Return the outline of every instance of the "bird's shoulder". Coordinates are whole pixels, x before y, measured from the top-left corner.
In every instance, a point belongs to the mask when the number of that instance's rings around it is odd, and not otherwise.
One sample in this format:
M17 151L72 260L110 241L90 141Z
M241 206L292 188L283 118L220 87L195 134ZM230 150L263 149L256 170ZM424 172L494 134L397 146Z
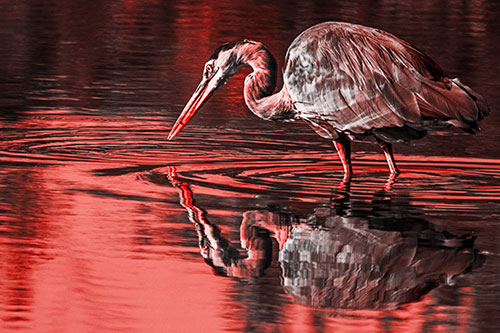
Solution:
M377 29L343 23L325 23L310 28L296 38L289 48L284 73L284 81L297 110L300 118L317 123L327 123L337 130L361 133L371 129L392 126L403 126L406 122L413 123L420 121L420 114L414 94L420 89L422 80L439 78L442 72L434 62L407 43L390 34Z
M387 32L374 28L342 22L325 22L311 27L296 37L288 49L285 62L285 72L304 71L331 71L335 70L348 73L359 70L365 75L376 72L389 76L393 67L403 67L423 77L433 80L447 80L446 76L442 70L431 58L411 44Z

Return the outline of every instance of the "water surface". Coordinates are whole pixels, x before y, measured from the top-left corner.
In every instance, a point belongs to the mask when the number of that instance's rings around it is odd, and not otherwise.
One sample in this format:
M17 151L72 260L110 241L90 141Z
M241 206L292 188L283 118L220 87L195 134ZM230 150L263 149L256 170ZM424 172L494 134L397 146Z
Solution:
M3 330L62 331L345 331L357 332L442 331L484 332L498 330L500 286L499 260L500 163L498 99L499 5L487 1L459 2L346 2L306 1L285 5L278 1L252 4L228 2L98 1L77 3L58 1L0 1L0 42L3 46L0 82L0 254L0 324ZM326 20L347 21L382 28L420 47L449 72L485 96L494 111L481 125L484 130L474 137L456 130L436 132L408 146L394 146L402 174L396 179L389 179L385 160L375 144L354 143L354 176L350 185L342 183L342 169L332 146L303 124L264 122L247 111L241 95L245 69L220 91L172 143L165 140L169 130L198 82L205 60L220 43L247 38L265 42L282 67L286 50L293 38L307 27Z

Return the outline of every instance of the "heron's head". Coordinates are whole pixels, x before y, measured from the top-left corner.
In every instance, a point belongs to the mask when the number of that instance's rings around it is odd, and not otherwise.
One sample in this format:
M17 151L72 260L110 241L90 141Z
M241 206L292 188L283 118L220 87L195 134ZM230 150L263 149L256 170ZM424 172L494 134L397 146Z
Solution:
M168 140L172 140L189 121L194 115L215 91L226 83L229 78L238 72L243 65L241 55L242 46L246 44L255 43L246 40L241 42L223 44L215 50L205 64L201 81L180 115L175 124L169 133Z

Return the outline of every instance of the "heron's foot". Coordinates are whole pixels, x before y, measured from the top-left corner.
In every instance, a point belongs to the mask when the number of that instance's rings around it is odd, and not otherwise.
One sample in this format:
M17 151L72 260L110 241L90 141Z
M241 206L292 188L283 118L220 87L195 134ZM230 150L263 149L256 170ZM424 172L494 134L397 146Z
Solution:
M350 187L352 176L352 172L350 173L344 173L344 175L337 189L337 193L343 196L350 191Z
M346 136L340 136L335 140L332 141L336 149L344 171L343 182L348 181L352 178L352 174L351 155L351 143Z
M341 184L344 183L349 183L351 181L353 173L352 168L348 169L344 169L344 174L342 179Z
M384 186L384 188L387 193L391 193L393 184L397 181L398 176L400 175L400 171L397 169L396 168L395 172L391 172Z
M394 167L394 169L392 168L390 168L390 177L396 177L401 174L401 172L398 168Z
M350 206L349 202L350 196L350 190L351 178L352 172L349 174L344 174L344 176L340 183L335 190L332 190L330 201L330 208L334 210L335 214L339 216L344 216L346 212Z

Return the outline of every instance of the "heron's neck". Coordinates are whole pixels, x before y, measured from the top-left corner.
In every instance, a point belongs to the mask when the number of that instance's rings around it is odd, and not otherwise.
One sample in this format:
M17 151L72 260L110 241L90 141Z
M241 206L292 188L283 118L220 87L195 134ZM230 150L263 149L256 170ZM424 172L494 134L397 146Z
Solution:
M281 120L293 118L293 105L285 85L279 92L273 94L276 87L277 73L277 67L275 59L263 44L257 42L253 43L246 43L241 46L240 53L241 64L252 66L253 72L246 77L244 88L244 95L245 101L249 109L255 114L261 118L268 120Z

